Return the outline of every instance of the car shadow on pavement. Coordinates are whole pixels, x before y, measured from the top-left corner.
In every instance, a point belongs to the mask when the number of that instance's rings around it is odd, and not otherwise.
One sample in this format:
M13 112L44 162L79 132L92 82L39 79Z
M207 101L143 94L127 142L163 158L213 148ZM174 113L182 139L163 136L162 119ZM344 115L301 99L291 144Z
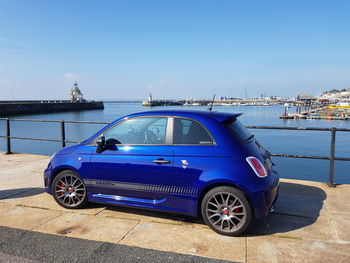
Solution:
M140 219L141 221L156 222L164 219L169 220L175 221L174 223L178 222L179 224L184 223L188 223L205 224L202 218L197 218L181 214L179 214L150 210L142 208L136 208L117 206L110 205L106 205L106 210L111 213L115 212L115 217L125 218ZM91 207L95 204L89 204L89 207ZM108 214L112 216L114 214Z
M324 190L318 187L292 183L281 182L280 185L279 196L277 201L274 206L274 211L270 215L263 219L255 220L251 225L246 232L246 234L256 236L284 233L295 230L301 229L307 226L314 224L320 215L323 203L327 196Z
M322 208L323 202L326 198L326 194L322 189L318 187L292 183L281 182L278 200L274 206L276 210L264 219L254 220L244 235L255 236L267 235L287 232L300 229L315 223L320 214ZM205 224L202 218L195 218L188 216L163 212L133 208L113 206L107 205L106 208L109 212L116 212L115 217L126 217L149 221L159 221L162 219L172 220L180 224L184 223Z
M24 188L8 189L0 190L0 200L3 199L11 199L21 197L25 197L34 196L40 194L44 192L44 190L43 188L35 187L30 187L28 188Z

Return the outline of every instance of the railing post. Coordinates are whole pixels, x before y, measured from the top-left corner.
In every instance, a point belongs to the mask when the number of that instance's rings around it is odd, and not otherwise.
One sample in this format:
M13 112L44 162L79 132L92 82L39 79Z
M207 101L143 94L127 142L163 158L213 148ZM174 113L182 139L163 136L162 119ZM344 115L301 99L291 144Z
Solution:
M334 182L334 172L335 154L335 150L336 132L336 128L333 127L331 131L331 141L330 158L330 162L329 179L329 184L327 184L331 187L335 187Z
M10 154L12 153L11 150L11 139L10 135L11 137L10 132L10 119L6 118L6 137L7 145L6 154Z
M63 119L61 122L61 142L62 148L66 147L65 136L65 123Z

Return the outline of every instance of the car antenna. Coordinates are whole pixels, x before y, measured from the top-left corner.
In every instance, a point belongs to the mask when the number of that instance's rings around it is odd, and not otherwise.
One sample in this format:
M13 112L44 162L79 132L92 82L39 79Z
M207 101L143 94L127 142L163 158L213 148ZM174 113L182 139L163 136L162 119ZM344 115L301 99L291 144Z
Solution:
M210 107L207 109L210 111L212 111L213 105L215 98L215 94L214 94Z

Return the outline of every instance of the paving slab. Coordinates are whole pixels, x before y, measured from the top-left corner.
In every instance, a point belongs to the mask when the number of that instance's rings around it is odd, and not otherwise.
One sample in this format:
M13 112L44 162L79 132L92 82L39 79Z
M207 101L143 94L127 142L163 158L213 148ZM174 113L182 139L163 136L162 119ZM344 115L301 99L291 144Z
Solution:
M6 169L1 169L0 174L1 185L0 186L0 191L3 190L19 189L23 188L38 187L43 187L43 183L42 170L32 171L25 168L27 167L19 167L17 168L12 170Z
M97 204L91 204L85 209L73 210L65 209L58 205L50 195L43 192L42 174L50 157L22 154L0 155L0 225L22 229L33 229L38 232L70 237L112 242L130 246L195 255L226 260L249 262L326 262L330 261L349 262L350 240L350 201L350 185L339 185L335 188L330 188L324 183L300 180L281 179L280 195L275 207L275 212L265 219L257 221L248 229L248 233L240 237L226 237L217 234L203 224L202 220L179 215L129 208Z
M282 214L287 214L312 218L316 218L320 215L320 211L324 208L323 205L324 200L326 200L327 196L327 189L324 183L312 182L311 184L307 181L300 180L296 181L286 180L282 179L280 185L280 194L277 201L275 205L275 212Z
M247 262L266 262L270 263L279 262L301 262L299 263L312 262L323 263L334 262L340 263L342 262L346 263L350 262L350 244L342 244L330 242L308 240L286 237L247 237Z
M74 213L66 213L52 220L33 229L33 231L44 233L53 234L64 236L73 237L77 237L91 240L118 243L122 239L123 239L128 232L139 223L139 221L131 220L127 220L103 217L98 217L89 215L85 215Z
M328 212L329 212L350 213L350 202L347 200L350 200L350 185L345 184L343 185L339 185L334 188L328 188L327 191L327 199L325 200L325 204Z
M1 166L0 175L0 198L2 198L12 191L13 193L17 193L25 191L29 188L43 187L43 183L42 174L50 158L47 156L24 154L12 154L8 155L4 154L0 154L0 168Z
M350 244L350 213L344 213L332 212L331 214L330 212L331 223L333 228L336 233L338 239L342 242L349 242Z
M138 220L144 222L150 222L170 224L177 225L189 225L187 224L196 225L203 225L204 221L197 218L187 217L183 215L167 213L163 212L151 211L142 209L134 208L123 207L113 206L106 206L106 209L102 210L98 215L99 216L116 217L114 218L131 219Z
M64 208L56 203L56 202L52 196L45 192L43 188L35 188L34 190L19 193L19 194L0 200L0 202L8 203L26 206L31 207L36 207L53 210L65 212L71 212L85 214L97 214L104 210L106 206L99 204L89 204L86 208L82 209L71 210Z
M303 238L328 241L326 240L337 240L337 236L334 232L330 221L327 215L324 213L317 218L313 218L307 217L286 215L274 213L269 216L261 220L257 221L248 229L248 233L255 236L274 235L288 236L298 238Z
M41 161L45 166L45 162L47 164L50 158L51 157L43 155L23 154L10 154L0 153L0 166L1 168L5 168L9 167L10 168L17 167L23 165L28 165L28 162L34 162Z
M226 260L237 261L245 261L246 241L246 237L230 237L219 235L214 232L206 226L198 227L194 226L165 224L140 222L120 243L121 244L159 250L176 252Z
M62 212L50 210L33 208L27 207L23 207L10 204L0 203L0 226L5 226L10 227L27 230L30 230L41 225L46 223L62 214Z

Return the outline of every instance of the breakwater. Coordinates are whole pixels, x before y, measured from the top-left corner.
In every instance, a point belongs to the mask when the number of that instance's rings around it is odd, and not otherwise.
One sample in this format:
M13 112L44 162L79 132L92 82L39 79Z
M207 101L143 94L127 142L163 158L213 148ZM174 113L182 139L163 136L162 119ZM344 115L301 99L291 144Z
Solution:
M104 109L104 105L102 101L89 101L73 102L66 100L54 101L53 99L48 101L0 101L0 116L22 115L27 114L53 113L55 112L78 111L85 110Z

